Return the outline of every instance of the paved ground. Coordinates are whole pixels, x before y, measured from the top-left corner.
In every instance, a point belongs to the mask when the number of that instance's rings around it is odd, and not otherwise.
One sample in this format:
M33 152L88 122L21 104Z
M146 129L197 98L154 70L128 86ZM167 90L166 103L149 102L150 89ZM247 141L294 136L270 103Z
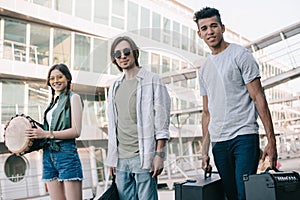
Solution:
M300 173L300 157L298 158L282 159L279 160L279 162L280 162L282 166L281 166L280 170L285 171L296 171Z

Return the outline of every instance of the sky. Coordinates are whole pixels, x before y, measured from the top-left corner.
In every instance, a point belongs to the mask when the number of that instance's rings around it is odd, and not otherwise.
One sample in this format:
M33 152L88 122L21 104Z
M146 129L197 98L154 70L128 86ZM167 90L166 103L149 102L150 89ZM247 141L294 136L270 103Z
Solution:
M300 0L177 0L191 6L195 11L207 6L214 7L219 10L223 24L228 28L240 34L248 39L252 40L256 40L277 31L300 21Z

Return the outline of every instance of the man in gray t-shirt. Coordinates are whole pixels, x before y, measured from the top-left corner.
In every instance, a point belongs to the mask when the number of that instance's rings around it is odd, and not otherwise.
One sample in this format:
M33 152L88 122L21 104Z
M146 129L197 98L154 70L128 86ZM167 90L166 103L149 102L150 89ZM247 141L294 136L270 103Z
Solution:
M256 174L260 154L257 118L259 116L263 123L268 141L262 156L263 161L267 155L269 157L271 169L276 166L277 157L276 142L270 112L261 85L258 65L252 55L248 50L241 46L224 41L223 34L226 28L222 23L218 9L206 7L195 13L194 20L198 27L198 35L208 46L212 52L212 54L199 70L200 93L203 98L202 127L202 168L206 170L212 170L209 164L210 158L208 154L209 150L210 142L212 142L212 151L215 163L221 178L226 195L228 200L245 200L246 198L243 180L243 174Z
M229 44L229 46L222 52L216 55L211 55L201 67L199 71L200 91L200 96L207 96L209 100L208 105L208 109L210 112L210 122L208 127L210 135L211 142L216 142L229 140L234 138L239 135L250 134L258 134L257 113L254 103L249 94L245 85L260 77L259 72L259 68L251 53L241 46L234 44Z

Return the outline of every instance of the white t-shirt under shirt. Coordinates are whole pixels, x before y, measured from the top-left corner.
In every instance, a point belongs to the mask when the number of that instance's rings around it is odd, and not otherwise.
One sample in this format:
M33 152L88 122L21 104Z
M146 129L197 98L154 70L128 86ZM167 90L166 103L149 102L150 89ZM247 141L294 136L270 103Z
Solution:
M232 139L239 135L258 133L258 127L257 120L258 114L255 106L247 90L246 85L255 79L260 77L258 64L251 53L245 48L236 44L230 44L225 50L216 55L211 55L201 67L199 70L200 94L202 96L208 96L208 107L210 114L209 130L211 141L214 142L224 141Z

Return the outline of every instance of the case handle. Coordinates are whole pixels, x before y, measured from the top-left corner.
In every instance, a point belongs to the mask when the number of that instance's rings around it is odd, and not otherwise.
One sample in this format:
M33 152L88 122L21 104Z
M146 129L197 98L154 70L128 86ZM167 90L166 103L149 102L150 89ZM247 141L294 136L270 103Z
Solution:
M274 170L276 172L283 172L281 171L275 167L276 168L271 168L270 166L268 167L267 167L264 173L269 173L270 170Z

